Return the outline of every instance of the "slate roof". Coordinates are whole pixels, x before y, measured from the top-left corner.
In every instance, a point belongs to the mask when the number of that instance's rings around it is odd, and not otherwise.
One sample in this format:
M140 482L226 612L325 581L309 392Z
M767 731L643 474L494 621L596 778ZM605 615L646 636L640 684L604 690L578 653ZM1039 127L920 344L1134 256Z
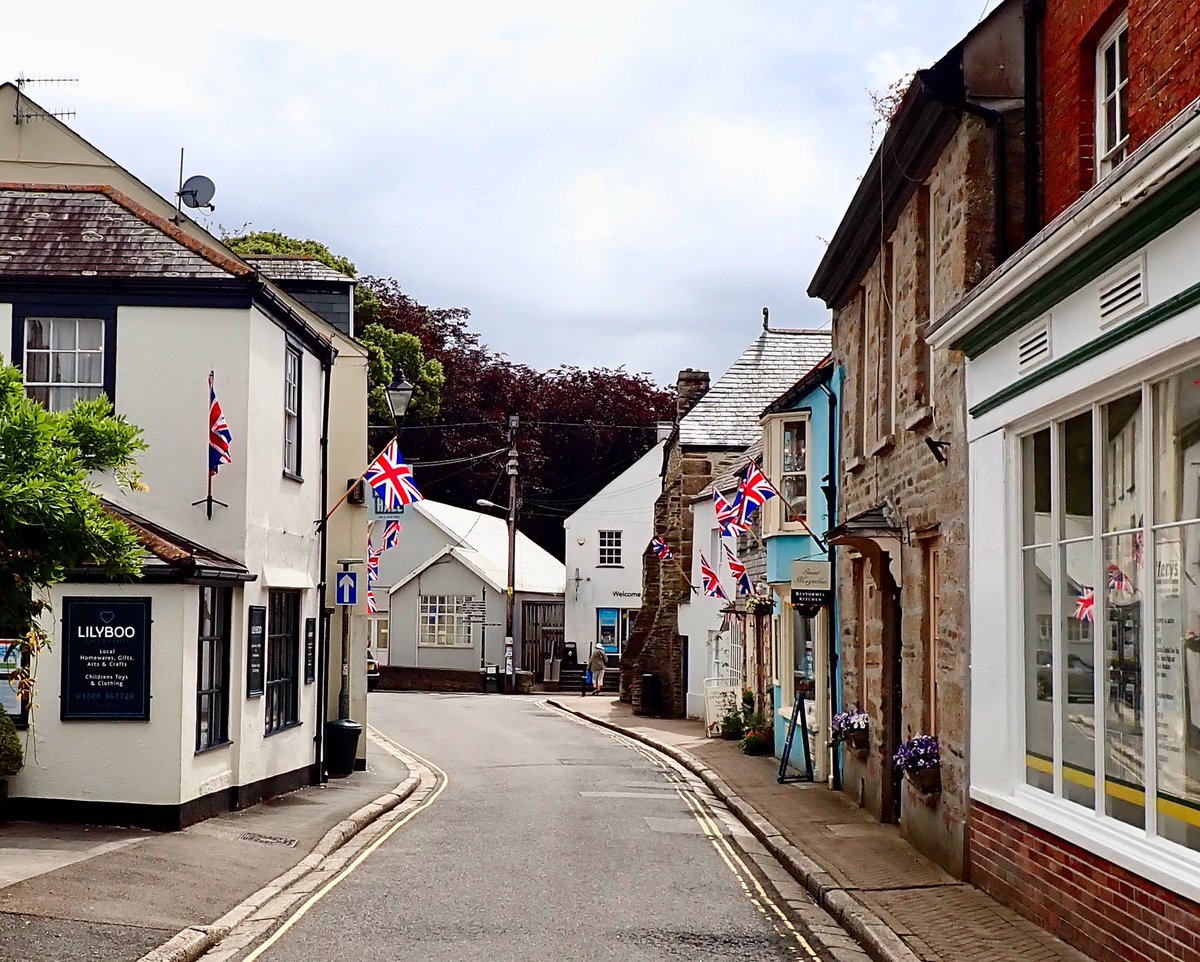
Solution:
M308 281L324 283L331 282L346 284L357 283L353 277L331 268L315 258L307 255L248 255L243 258L262 274L274 281Z
M777 398L825 357L831 351L831 335L829 331L793 330L764 330L680 422L679 443L684 446L704 448L747 447L760 436L760 416L765 406Z
M199 240L109 186L0 184L0 275L18 276L180 278L225 278L251 274L251 268Z
M830 379L834 368L833 357L831 353L823 359L782 395L766 407L762 412L762 416L779 413L785 413L793 409L794 405L811 392L815 386Z

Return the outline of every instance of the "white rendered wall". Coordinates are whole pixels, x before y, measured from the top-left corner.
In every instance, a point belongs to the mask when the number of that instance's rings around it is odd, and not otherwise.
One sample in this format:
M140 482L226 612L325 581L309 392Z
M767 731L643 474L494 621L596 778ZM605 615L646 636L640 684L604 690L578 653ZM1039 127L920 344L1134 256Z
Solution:
M688 600L678 607L678 631L688 639L687 696L687 713L689 717L704 717L704 681L707 676L711 650L708 632L720 629L722 621L721 609L729 603L702 595L701 552L707 557L711 565L721 574L723 586L728 593L733 590L728 571L724 566L723 552L716 552L719 557L713 558L712 547L714 533L718 530L714 504L710 497L693 503L693 555L688 576L697 591L691 592Z

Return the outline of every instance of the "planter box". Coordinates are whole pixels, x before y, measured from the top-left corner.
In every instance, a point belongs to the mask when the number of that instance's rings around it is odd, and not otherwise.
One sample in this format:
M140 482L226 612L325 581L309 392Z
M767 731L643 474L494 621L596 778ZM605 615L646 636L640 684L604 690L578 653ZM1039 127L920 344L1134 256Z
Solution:
M865 730L859 731L855 730L848 733L846 740L849 747L856 752L866 752L869 748L869 731Z
M932 768L914 771L906 771L905 775L919 793L926 796L939 794L941 790L940 768Z

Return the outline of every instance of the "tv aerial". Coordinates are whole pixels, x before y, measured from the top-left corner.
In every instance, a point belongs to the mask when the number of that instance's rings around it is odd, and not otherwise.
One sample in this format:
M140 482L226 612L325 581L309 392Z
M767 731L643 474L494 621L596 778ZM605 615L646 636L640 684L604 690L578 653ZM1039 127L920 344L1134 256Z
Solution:
M184 149L181 147L180 156L179 188L176 193L177 201L177 213L174 221L178 226L182 221L182 206L192 209L206 209L211 212L216 209L211 202L216 189L212 180L202 175L193 175L184 180Z

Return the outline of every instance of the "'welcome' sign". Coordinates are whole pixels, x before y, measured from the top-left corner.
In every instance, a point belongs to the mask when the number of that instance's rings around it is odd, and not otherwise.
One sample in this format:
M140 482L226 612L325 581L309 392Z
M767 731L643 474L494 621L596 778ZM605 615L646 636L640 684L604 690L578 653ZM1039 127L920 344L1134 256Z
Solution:
M150 598L113 598L76 597L63 599L62 677L61 718L65 720L148 720L150 716Z

